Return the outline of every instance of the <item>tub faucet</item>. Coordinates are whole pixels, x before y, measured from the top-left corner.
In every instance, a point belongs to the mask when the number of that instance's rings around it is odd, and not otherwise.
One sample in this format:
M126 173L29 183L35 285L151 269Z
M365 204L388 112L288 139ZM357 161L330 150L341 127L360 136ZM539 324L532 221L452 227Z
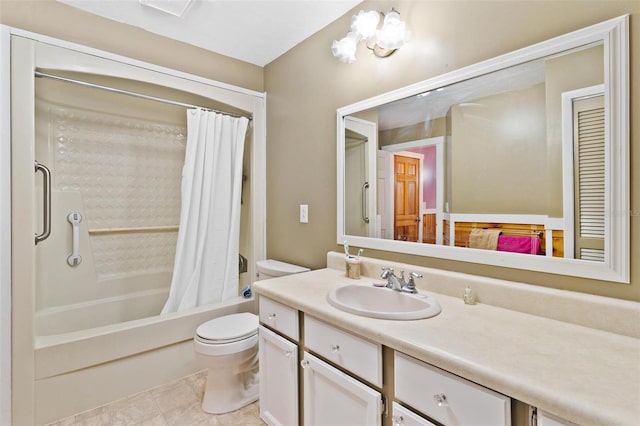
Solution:
M396 291L411 293L417 293L414 279L423 277L423 276L412 271L409 275L409 281L405 282L404 270L400 272L400 277L396 276L393 269L386 267L382 268L381 278L386 279L387 281L386 287Z

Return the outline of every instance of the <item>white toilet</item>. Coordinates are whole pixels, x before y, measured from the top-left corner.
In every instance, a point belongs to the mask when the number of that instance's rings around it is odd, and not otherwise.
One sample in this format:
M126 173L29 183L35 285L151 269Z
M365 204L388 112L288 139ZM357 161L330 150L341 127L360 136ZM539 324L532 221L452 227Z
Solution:
M208 373L202 407L206 413L221 414L236 410L257 400L259 396L258 369L258 329L259 319L257 315L246 312L223 316L203 323L197 329L194 338L194 344L197 357L208 369ZM272 260L257 261L258 280L308 271L308 268Z

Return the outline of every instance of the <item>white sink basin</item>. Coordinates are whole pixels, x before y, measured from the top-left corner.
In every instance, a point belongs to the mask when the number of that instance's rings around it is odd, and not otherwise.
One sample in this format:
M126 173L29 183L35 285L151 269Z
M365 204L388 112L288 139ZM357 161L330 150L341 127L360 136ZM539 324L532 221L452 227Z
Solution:
M382 319L405 320L413 320L429 318L438 315L441 311L440 305L433 297L421 292L414 294L398 292L387 288L360 284L350 284L331 290L327 296L328 302L333 306L343 311L362 316Z

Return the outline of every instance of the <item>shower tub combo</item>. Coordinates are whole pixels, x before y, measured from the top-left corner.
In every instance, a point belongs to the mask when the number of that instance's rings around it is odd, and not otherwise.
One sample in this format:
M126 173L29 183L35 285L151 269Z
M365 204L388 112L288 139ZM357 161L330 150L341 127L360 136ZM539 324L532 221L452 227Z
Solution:
M35 341L36 397L35 402L39 416L36 423L41 424L62 418L176 379L193 373L203 368L196 360L192 340L196 327L212 318L234 313L255 311L253 300L239 298L218 304L200 307L187 312L148 317L144 310L135 314L136 306L159 312L165 302L168 290L148 290L121 296L39 311L36 315L37 336ZM94 328L82 329L85 324Z
M36 410L43 416L37 421L50 421L195 372L198 368L191 340L198 325L220 315L254 310L251 302L238 299L182 313L159 315L168 297L177 237L180 207L180 175L184 158L186 128L182 125L185 109L168 107L149 110L129 101L123 105L122 95L97 92L95 88L75 87L68 83L38 79L36 86L36 157L45 159L51 170L51 235L37 246L35 341Z
M204 368L196 360L192 340L197 326L213 318L240 312L257 312L254 299L237 298L181 312L159 315L169 295L178 229L181 198L180 189L186 139L186 108L90 87L96 85L126 89L211 108L230 108L253 113L254 124L245 141L245 165L250 177L242 208L240 248L249 258L249 273L241 275L241 287L251 282L254 261L264 255L261 197L256 204L256 183L251 177L263 175L263 161L256 157L264 146L263 95L197 82L197 78L171 75L173 71L145 64L129 65L130 60L99 52L47 39L47 44L12 35L12 113L12 177L14 194L35 190L33 197L19 197L12 199L13 353L12 417L16 424L46 424L194 373ZM40 72L91 83L85 85L38 77ZM49 236L37 238L34 250L33 235L42 233Z

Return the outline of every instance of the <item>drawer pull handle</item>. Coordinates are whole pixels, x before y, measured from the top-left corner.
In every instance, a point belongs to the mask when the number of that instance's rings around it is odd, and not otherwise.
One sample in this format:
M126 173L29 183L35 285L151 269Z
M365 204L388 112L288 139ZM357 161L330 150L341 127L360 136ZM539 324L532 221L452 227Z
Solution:
M435 396L434 394L434 399L439 407L442 407L447 405L447 400L445 395L443 394L436 394Z
M332 344L331 346L331 350L333 353L337 353L341 350L340 349L339 345L335 344L336 345Z
M300 364L303 369L305 369L309 367L309 361L305 359L301 360Z
M268 319L270 320L274 320L276 317L276 313L271 313L269 314L268 315Z

